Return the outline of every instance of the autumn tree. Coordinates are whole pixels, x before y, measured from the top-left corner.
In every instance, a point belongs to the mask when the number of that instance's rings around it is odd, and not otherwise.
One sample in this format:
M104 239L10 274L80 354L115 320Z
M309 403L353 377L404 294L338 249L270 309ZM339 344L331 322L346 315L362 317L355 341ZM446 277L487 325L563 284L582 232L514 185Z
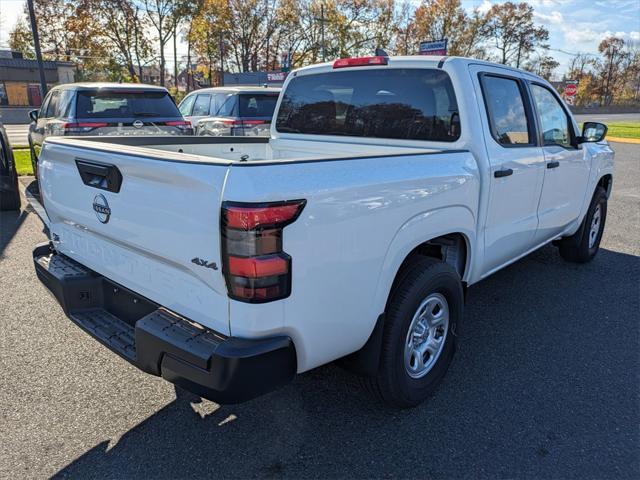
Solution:
M468 14L461 6L460 0L423 0L415 12L412 21L413 35L417 38L413 38L413 51L417 51L418 41L448 39L448 55L482 58L486 55L483 46L487 31L486 27L489 17L476 9L472 14Z
M172 35L173 29L172 20L174 12L177 6L177 0L144 0L144 6L147 16L151 25L157 34L157 38L159 50L160 85L165 86L165 69L166 65L165 54L165 47Z
M487 14L486 33L492 41L495 48L499 54L498 61L503 64L513 65L518 68L537 47L543 46L545 41L549 39L549 33L544 27L536 25L533 20L533 7L525 3L516 4L511 2L493 5Z
M551 56L542 54L538 54L523 65L524 69L549 80L557 68L561 64Z
M77 79L90 79L95 72L107 69L108 63L108 55L102 42L99 29L89 12L82 3L69 0L34 0L34 7L38 23L42 53L45 60L66 61L75 63L77 70ZM10 47L23 53L26 58L35 58L33 40L28 19L28 11L25 5L22 17L16 24L10 33L9 40Z
M99 34L109 48L110 54L114 61L125 68L129 78L133 81L141 81L142 75L142 67L151 61L152 55L151 44L145 33L146 25L139 6L130 0L83 0L79 3L90 13Z
M205 77L209 79L210 84L214 85L213 74L216 64L219 64L221 71L224 67L222 63L221 48L221 42L222 36L229 26L230 22L230 14L227 2L224 0L203 0L196 14L192 20L189 35L189 40L195 52L206 66Z

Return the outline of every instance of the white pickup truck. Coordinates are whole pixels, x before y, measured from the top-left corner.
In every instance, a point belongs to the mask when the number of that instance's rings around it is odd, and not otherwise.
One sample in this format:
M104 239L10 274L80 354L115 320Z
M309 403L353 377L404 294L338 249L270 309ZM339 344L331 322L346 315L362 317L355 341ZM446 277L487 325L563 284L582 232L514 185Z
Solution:
M587 262L597 255L612 183L614 153L604 140L606 125L588 122L581 133L564 103L547 81L529 73L490 63L461 58L377 56L339 60L290 73L278 102L270 137L180 137L50 138L43 144L39 176L43 202L50 222L51 241L34 249L35 270L73 322L139 368L222 404L248 400L289 382L296 375L337 359L364 378L371 390L391 406L406 407L421 403L434 389L450 366L460 334L466 288L551 241L567 261Z

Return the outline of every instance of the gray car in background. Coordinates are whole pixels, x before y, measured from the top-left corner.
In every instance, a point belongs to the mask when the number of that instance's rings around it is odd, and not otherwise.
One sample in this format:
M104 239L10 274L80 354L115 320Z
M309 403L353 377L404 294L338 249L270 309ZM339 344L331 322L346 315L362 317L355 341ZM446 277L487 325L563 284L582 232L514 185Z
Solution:
M140 84L96 83L76 83L56 86L49 91L40 108L29 113L31 120L29 128L28 139L34 172L37 176L37 165L38 157L43 141L50 136L155 135L193 135L193 130L190 124L184 119L166 88L162 87Z
M234 86L232 87L217 87L198 90L187 95L178 106L184 118L190 121L195 130L195 135L228 136L268 136L271 122L281 88Z

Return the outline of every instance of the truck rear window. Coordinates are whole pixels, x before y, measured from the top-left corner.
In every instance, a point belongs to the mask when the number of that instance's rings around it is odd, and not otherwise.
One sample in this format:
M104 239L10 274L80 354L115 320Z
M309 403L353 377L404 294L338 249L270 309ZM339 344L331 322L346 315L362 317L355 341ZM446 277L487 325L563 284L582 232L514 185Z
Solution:
M365 69L357 71L343 71L299 76L291 80L286 89L278 113L276 128L278 132L417 140L454 142L460 135L460 118L454 91L448 75L440 69Z
M239 117L272 117L273 115L278 98L278 94L239 94Z
M177 107L167 92L132 91L122 92L115 90L97 90L93 91L79 91L76 104L76 118L130 118L142 116L173 117L182 118Z

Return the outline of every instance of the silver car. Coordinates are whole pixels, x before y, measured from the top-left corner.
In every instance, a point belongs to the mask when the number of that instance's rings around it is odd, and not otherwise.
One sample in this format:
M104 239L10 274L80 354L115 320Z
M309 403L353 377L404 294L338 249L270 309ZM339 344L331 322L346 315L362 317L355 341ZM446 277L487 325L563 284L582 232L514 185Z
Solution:
M257 87L235 86L233 87L217 87L198 90L187 95L179 105L180 111L185 118L190 121L195 130L195 135L230 136L258 136L268 135L272 118L281 88Z

